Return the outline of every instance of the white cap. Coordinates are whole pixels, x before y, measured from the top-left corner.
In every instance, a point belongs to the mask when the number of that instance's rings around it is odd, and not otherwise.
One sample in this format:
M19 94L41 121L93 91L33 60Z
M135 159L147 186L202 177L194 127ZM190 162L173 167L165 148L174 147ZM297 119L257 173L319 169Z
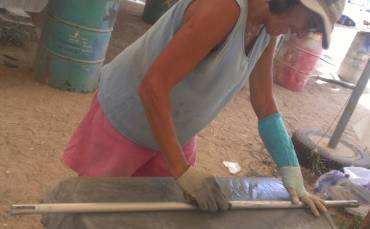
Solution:
M323 48L327 49L329 47L331 34L334 27L335 22L338 20L342 13L345 5L345 0L300 0L301 3L307 8L317 14L321 18L322 22L322 29L323 37L322 44Z

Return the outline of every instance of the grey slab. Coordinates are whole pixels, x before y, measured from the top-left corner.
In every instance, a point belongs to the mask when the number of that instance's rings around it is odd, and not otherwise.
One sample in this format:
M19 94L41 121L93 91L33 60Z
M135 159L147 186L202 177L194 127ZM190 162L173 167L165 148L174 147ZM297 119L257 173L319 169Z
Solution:
M274 228L303 229L321 229L332 228L325 217L314 218L306 209L293 210L248 210L211 214L198 211L183 211L136 213L92 214L47 214L42 217L42 221L47 229L145 229L149 228L158 229L195 229L199 228L206 229L239 229L253 228L270 229ZM84 202L150 202L183 201L182 193L172 178L88 178L78 177L63 181L50 192L47 202L63 203ZM229 200L286 200L289 196L279 180L271 178L237 178L226 177L217 179Z

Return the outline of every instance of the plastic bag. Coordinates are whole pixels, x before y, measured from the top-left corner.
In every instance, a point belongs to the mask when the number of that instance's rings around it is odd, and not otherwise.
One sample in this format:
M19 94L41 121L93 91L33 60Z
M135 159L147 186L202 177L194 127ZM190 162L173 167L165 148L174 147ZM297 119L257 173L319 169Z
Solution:
M370 170L365 168L359 167L344 167L343 169L345 174L349 177L348 178L352 183L365 187L370 190Z
M328 199L328 193L329 187L336 185L338 183L347 179L346 175L340 171L336 170L332 170L332 171L326 173L320 176L318 180L316 181L315 186L315 193L322 198L327 199Z
M344 167L342 172L338 170L333 170L320 176L318 180L316 181L315 186L315 191L317 194L323 198L327 197L328 188L342 182L347 181L347 180L356 185L358 185L366 188L370 191L370 170L365 168L359 167Z
M365 168L357 167L345 167L342 172L337 170L333 170L320 176L315 185L315 191L318 196L324 199L343 200L357 200L360 204L359 208L352 209L350 208L346 209L347 212L354 215L358 215L364 218L370 209L370 170Z

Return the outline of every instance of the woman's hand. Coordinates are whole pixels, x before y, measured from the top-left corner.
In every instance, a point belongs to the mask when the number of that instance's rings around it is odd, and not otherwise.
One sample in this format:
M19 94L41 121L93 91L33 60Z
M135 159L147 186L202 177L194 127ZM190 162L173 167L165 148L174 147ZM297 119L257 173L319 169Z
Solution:
M281 167L280 170L283 179L283 183L289 193L293 204L299 204L300 200L310 208L312 213L316 216L320 216L320 212L327 212L327 209L324 204L324 201L314 195L307 192L304 186L303 179L300 167Z
M229 209L230 206L214 176L208 173L200 171L193 167L189 167L187 171L175 180L183 191L185 199L190 203L197 205L201 210L206 211L215 212L220 210L224 211Z

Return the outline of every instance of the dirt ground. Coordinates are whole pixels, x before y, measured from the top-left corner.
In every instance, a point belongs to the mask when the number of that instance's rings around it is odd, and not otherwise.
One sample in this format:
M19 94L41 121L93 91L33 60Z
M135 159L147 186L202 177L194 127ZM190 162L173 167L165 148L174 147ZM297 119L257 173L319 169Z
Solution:
M36 43L31 43L22 48L6 47L0 47L0 60L6 54L18 58L19 68L10 68L0 65L0 211L0 228L19 229L42 228L38 216L31 216L15 217L8 214L9 205L17 203L37 203L42 201L48 188L57 182L68 177L75 175L72 171L63 166L59 159L64 147L72 133L87 110L92 94L80 94L53 89L46 85L36 82L33 78L33 60L35 55ZM244 88L215 120L199 134L197 166L216 175L229 175L228 171L221 163L225 160L232 160L237 162L241 165L242 169L238 176L277 176L277 170L265 150L257 133L257 120L250 105L248 88ZM328 84L317 83L315 79L311 79L303 93L291 92L279 86L274 86L275 94L280 110L284 115L287 127L291 133L300 128L319 128L326 130L338 115L350 94L350 90ZM141 21L142 6L124 1L118 18L107 55L107 62L147 30L151 26ZM353 123L365 116L370 114L370 110L360 105L356 110L349 126L346 131L346 137L358 142L351 127ZM312 185L314 178L305 170L305 175L308 185ZM36 14L36 22L41 18Z

